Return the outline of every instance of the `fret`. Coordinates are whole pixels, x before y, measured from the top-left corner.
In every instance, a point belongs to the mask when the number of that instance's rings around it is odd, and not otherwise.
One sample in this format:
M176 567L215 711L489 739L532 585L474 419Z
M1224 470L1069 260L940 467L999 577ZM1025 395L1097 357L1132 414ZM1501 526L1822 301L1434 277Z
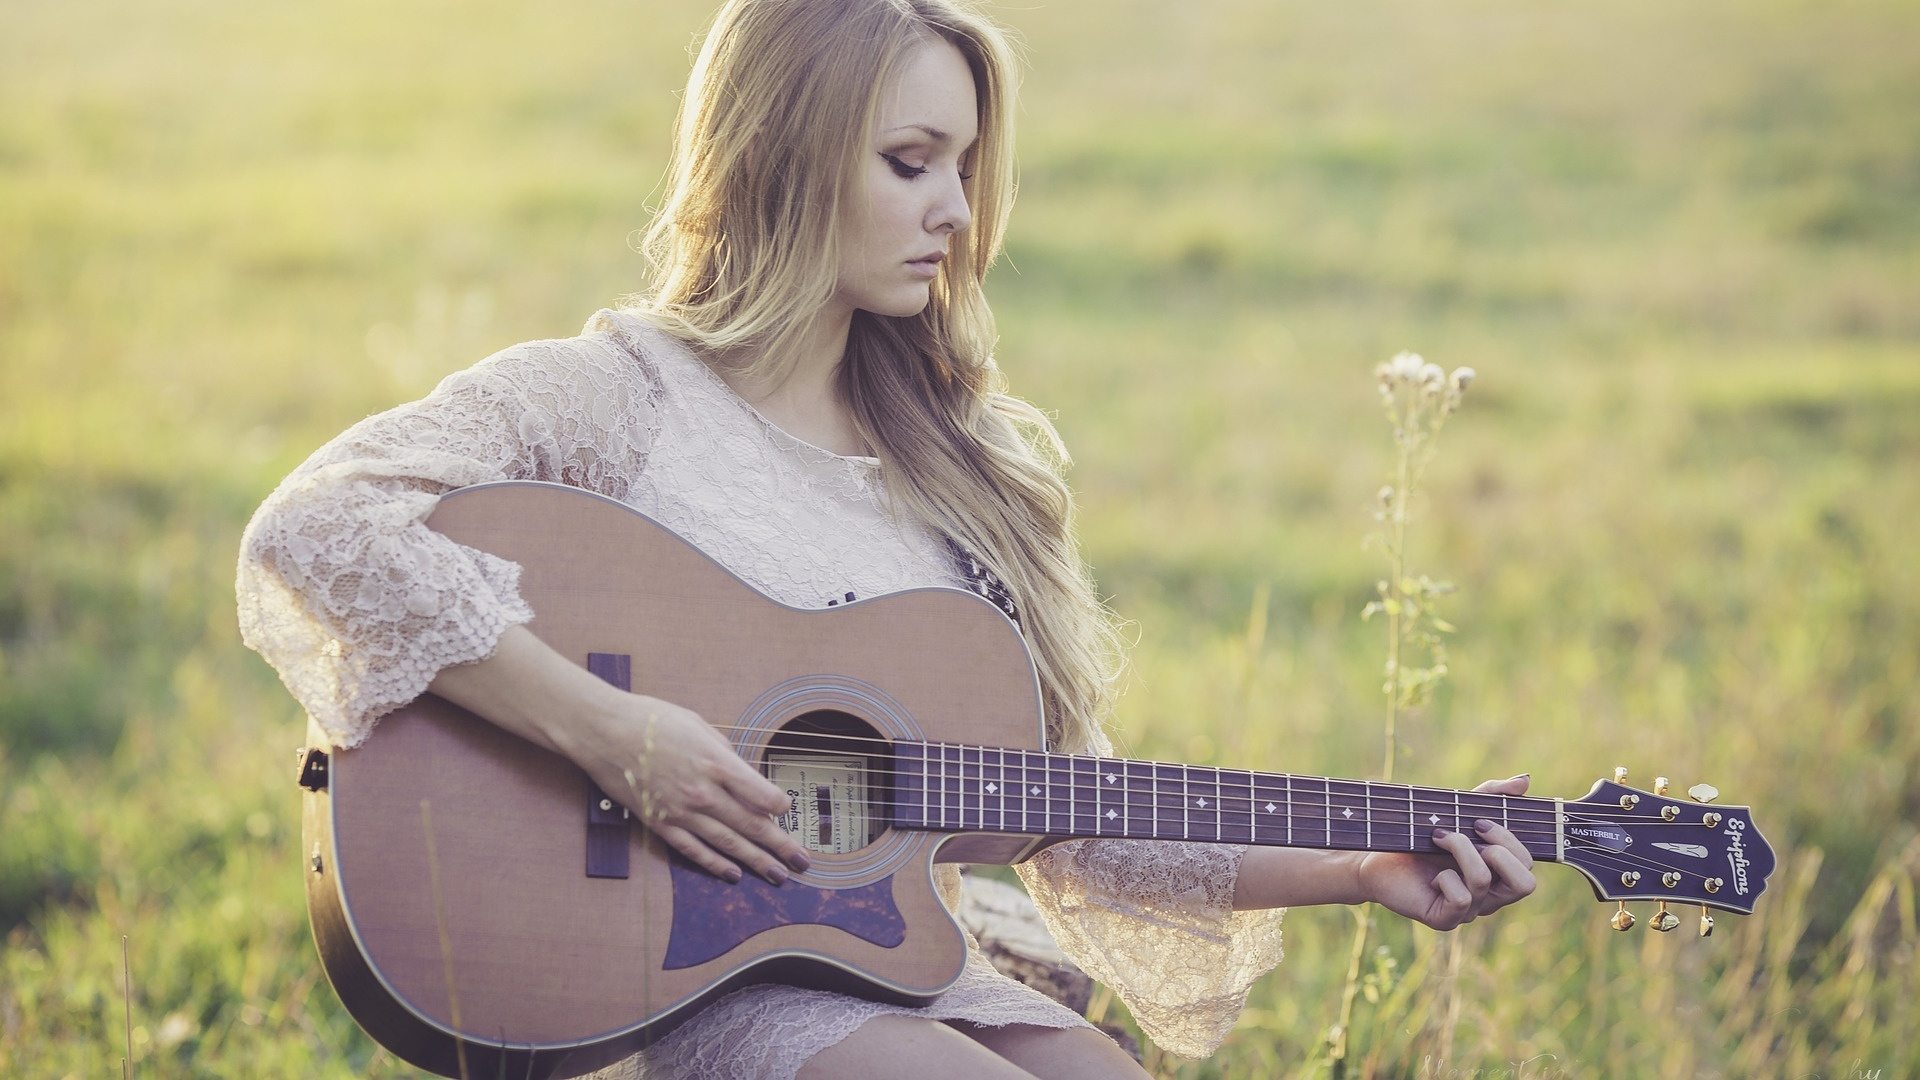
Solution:
M1052 814L1053 779L1049 772L1050 755L1044 752L1035 752L1024 755L1025 765L1024 784L1029 797L1036 801L1037 819L1035 832L1045 834L1053 831Z
M1156 811L1151 795L1153 788L1153 773L1150 762L1126 761L1121 764L1124 770L1122 783L1126 790L1127 809L1124 813L1127 824L1126 836L1150 838L1158 835L1155 825Z
M1107 834L1124 835L1125 827L1123 816L1126 810L1126 795L1123 782L1124 762L1104 759L1097 762L1098 786L1102 800L1098 810L1098 824Z
M1349 850L1365 850L1367 846L1365 815L1366 811L1364 782L1358 781L1329 779L1323 782L1327 784L1328 830L1328 847Z
M1031 800L1029 796L1027 777L1029 769L1027 763L1028 754L1026 750L1013 751L1017 756L1013 774L1009 779L1019 803L1020 830L1024 833L1030 831L1030 814Z
M1048 832L1073 834L1076 830L1073 815L1073 779L1069 758L1063 755L1049 755L1044 759L1048 804Z
M1152 828L1151 835L1158 837L1162 836L1160 823L1159 788L1158 764L1148 763L1147 768L1149 779L1149 797L1153 806L1151 814Z
M1021 756L1022 764L1021 786L1031 814L1031 824L1027 830L1036 833L1045 833L1048 829L1048 812L1050 804L1049 783L1045 770L1045 762L1047 755L1044 751L1023 751Z
M1371 783L1363 780L1362 785L1364 827L1365 831L1365 850L1373 850L1373 845L1371 829L1372 821L1372 806Z
M1293 838L1294 808L1290 805L1287 778L1284 774L1253 774L1253 815L1259 831L1265 835L1269 844L1292 844Z
M1182 763L1179 767L1181 771L1182 840L1189 839L1191 835L1191 826L1189 810L1190 804L1188 794L1188 766Z
M1216 770L1201 767L1196 778L1194 769L1188 768L1185 772L1190 829L1197 827L1199 840L1218 841L1220 824L1219 787Z
M1099 836L1099 795L1097 773L1098 762L1092 759L1076 756L1070 759L1070 832L1077 836Z
M959 820L958 748L947 744L941 744L941 784L939 796L942 826L949 831L957 831L961 826Z
M930 773L931 751L932 747L925 743L913 744L918 754L920 770L918 775L920 786L921 803L920 820L918 824L922 827L931 826L932 801L932 785Z
M1397 784L1381 784L1376 786L1373 797L1381 831L1378 842L1380 850L1401 850L1399 827L1401 821L1406 821L1406 830L1404 850L1411 851L1417 850L1414 816L1413 789Z
M1463 792L1456 795L1463 802L1462 815L1462 830L1478 838L1480 834L1473 827L1473 821L1477 818L1484 818L1498 822L1503 820L1506 800L1506 796L1490 793Z
M993 748L982 746L977 749L978 772L972 785L972 790L978 800L978 815L975 828L985 831L997 828L996 814L997 806L995 797L1000 787L994 780L993 756L995 752Z
M1248 843L1258 843L1257 824L1259 820L1257 809L1258 799L1255 789L1257 780L1255 772L1247 772L1248 799L1247 803L1248 823Z
M1554 800L1520 796L1506 799L1507 803L1513 803L1518 819L1510 828L1518 828L1516 834L1537 860L1559 860L1560 854L1557 842L1562 822Z
M1155 809L1153 815L1155 836L1165 839L1178 838L1184 808L1182 804L1182 784L1174 772L1179 766L1154 762L1150 770L1153 779L1151 785Z
M1252 774L1244 771L1218 770L1219 816L1217 830L1220 842L1254 843L1252 804L1251 799Z
M924 796L916 798L914 788L918 780L920 792L924 792L924 746L920 744L901 742L895 744L894 771L894 803L883 815L895 827L912 828L925 827ZM919 820L914 819L915 803L921 803Z
M1006 749L997 747L993 753L993 776L987 777L987 798L993 799L993 826L1002 833L1006 828Z
M1106 762L1095 758L1092 767L1092 825L1097 832L1106 828L1106 822L1114 820L1114 806L1106 793L1106 783L1103 778L1106 773Z
M946 823L944 812L944 801L940 794L942 778L944 773L944 744L931 743L925 745L925 756L928 763L926 781L926 810L929 827L945 829ZM940 808L939 816L935 817L935 806Z
M982 808L979 789L980 753L978 749L960 745L958 749L958 758L960 787L959 822L962 830L980 829Z

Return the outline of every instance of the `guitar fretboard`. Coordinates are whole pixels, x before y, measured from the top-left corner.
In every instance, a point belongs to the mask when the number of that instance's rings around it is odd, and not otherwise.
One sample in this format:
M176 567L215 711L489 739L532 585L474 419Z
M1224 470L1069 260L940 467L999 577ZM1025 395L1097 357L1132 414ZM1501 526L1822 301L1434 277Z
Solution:
M1553 800L1377 782L938 743L895 742L893 810L894 827L949 832L991 832L1075 837L1115 837L1372 851L1436 851L1434 828L1473 833L1473 821L1484 817L1508 827L1538 860L1556 860L1558 823Z

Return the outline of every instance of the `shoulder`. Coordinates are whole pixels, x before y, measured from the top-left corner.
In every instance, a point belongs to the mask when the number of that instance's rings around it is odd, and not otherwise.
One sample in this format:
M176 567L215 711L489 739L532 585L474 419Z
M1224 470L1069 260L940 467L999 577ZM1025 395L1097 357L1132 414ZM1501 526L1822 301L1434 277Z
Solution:
M435 393L488 392L521 398L531 404L546 404L563 411L595 402L624 401L639 405L658 399L659 363L666 349L662 333L635 313L603 309L594 314L579 333L571 337L529 340L505 347L468 368L447 376Z

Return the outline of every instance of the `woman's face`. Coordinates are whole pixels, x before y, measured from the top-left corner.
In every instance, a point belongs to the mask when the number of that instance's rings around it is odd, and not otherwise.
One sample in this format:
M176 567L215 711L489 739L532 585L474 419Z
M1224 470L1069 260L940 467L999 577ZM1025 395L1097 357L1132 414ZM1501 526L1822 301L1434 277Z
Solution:
M972 74L959 49L940 38L921 46L912 56L898 83L882 96L879 128L872 135L862 170L869 195L864 204L856 199L842 223L842 258L836 299L848 307L899 318L919 314L929 301L934 271L945 272L943 264L913 264L930 254L950 254L950 236L970 225L971 213L960 180L971 173L972 146L977 139L977 99Z

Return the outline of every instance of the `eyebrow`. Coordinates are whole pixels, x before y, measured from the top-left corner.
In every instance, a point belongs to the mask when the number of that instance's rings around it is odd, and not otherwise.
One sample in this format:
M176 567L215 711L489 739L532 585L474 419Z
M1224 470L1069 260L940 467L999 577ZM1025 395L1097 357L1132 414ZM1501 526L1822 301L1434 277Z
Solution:
M906 130L917 129L925 133L938 143L946 144L953 138L949 133L927 125L917 123L889 129L889 133ZM977 136L975 142L978 142Z

